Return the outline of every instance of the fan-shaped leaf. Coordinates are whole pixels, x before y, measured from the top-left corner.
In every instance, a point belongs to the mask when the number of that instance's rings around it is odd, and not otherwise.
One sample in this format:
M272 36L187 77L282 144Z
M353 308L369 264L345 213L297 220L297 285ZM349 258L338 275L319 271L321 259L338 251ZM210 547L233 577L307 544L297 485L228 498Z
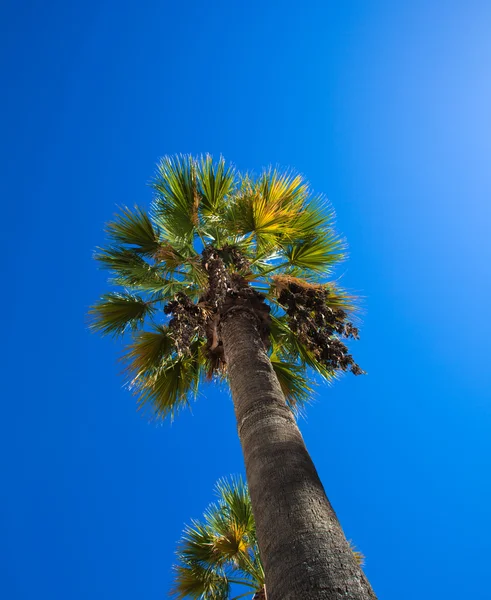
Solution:
M169 595L177 600L188 598L196 600L227 600L230 596L230 586L225 575L216 569L209 569L197 562L189 563L182 562L175 567L175 577L174 584Z
M149 264L144 258L133 250L119 247L109 247L105 249L99 249L95 257L102 265L113 273L112 283L126 287L148 291L154 293L167 290L175 284L176 280L166 279L163 275L163 270L159 267L153 264Z
M164 157L158 165L157 175L152 184L156 194L154 205L154 211L158 218L158 222L162 225L164 235L171 243L173 238L188 239L192 236L193 232L199 221L198 212L200 197L196 179L196 161L190 156L181 156L174 157Z
M304 269L308 269L325 274L329 274L334 266L344 258L344 247L342 242L333 232L327 231L313 238L286 245L284 253L290 265Z
M233 191L235 184L235 174L233 168L227 167L223 158L220 158L218 162L214 163L212 157L208 155L206 157L202 157L199 163L198 170L199 181L201 188L201 208L205 217L215 215L219 216L223 213L227 196Z
M123 207L121 214L117 215L114 221L110 222L106 228L109 238L118 244L123 244L133 247L135 251L144 254L153 254L159 247L159 236L158 231L154 226L148 214L136 206L133 211L126 207Z
M124 357L128 364L127 371L132 373L134 380L144 375L152 377L171 359L175 349L174 342L170 336L168 327L162 326L157 326L151 331L142 331L137 334L133 343L129 345L126 353Z
M154 312L155 308L139 296L128 293L110 293L102 296L100 301L91 307L89 313L91 320L91 328L104 334L122 334L129 329L134 330L142 326L146 316Z
M192 394L196 395L202 371L202 365L198 346L201 342L194 342L191 355L174 356L164 363L161 367L153 376L134 379L131 384L135 392L139 397L140 406L150 405L153 409L155 416L164 418L169 415L172 419L180 409L189 405L189 398Z

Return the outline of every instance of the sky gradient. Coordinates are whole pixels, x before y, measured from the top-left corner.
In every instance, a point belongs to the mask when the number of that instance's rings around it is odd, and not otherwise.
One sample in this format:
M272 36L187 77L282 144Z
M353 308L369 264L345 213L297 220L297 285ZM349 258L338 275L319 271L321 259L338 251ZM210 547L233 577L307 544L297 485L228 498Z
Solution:
M148 204L152 195L147 184L161 155L181 152L222 154L243 171L273 164L298 169L317 191L327 195L336 210L338 230L348 239L350 258L338 271L342 284L363 297L361 340L351 346L356 360L369 374L365 377L346 377L332 386L319 388L316 401L300 425L319 473L348 537L366 556L366 572L380 600L456 600L485 597L488 589L491 488L491 388L489 340L491 173L491 8L487 2L327 2L323 1L175 2L37 2L5 0L0 9L2 222L3 274L2 417L0 435L2 537L0 595L7 600L123 600L164 598L169 586L174 547L185 522L203 513L217 478L244 470L229 396L210 388L172 424L157 425L135 409L135 400L122 384L119 342L89 334L85 317L88 306L106 290L106 276L92 259L93 249L104 241L103 226L119 205Z

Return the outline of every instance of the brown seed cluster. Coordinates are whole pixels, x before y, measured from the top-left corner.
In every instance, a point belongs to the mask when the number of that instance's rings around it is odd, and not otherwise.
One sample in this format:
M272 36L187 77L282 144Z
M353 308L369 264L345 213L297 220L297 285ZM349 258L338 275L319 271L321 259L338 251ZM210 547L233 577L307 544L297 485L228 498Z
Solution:
M358 330L352 323L348 321L346 312L338 308L330 308L329 303L330 290L326 286L303 286L291 281L288 286L282 289L279 295L278 302L284 307L287 314L290 328L323 365L332 370L350 371L357 376L365 373L354 360L347 347L339 338L341 337L358 339Z
M164 313L173 315L169 322L169 329L177 351L179 355L190 353L190 347L191 343L196 336L203 337L205 329L205 318L203 310L197 305L183 292L179 292L172 301L166 304L164 308Z
M201 264L208 276L208 288L196 305L184 292L177 294L175 298L164 307L165 314L173 315L168 325L178 353L182 355L188 353L192 341L198 336L207 340L205 355L209 363L209 375L225 366L223 347L219 334L219 322L233 308L242 307L256 316L259 329L266 344L269 340L269 307L264 300L264 296L252 288L241 273L249 268L249 263L236 247L228 245L218 249L210 245L203 249Z
M248 269L248 262L235 247L227 246L222 249L206 246L202 253L202 266L208 275L208 289L196 304L182 291L164 307L165 314L171 315L169 327L178 355L189 354L192 341L198 337L207 340L205 355L209 363L209 375L225 366L223 348L219 333L219 322L232 310L242 308L254 315L265 345L269 344L270 307L266 304L264 296L251 287L239 270ZM347 347L340 338L358 338L358 330L348 319L347 313L343 309L331 307L329 286L303 284L291 277L288 282L283 282L278 300L287 313L290 329L324 366L331 370L351 371L355 376L365 373L354 360Z

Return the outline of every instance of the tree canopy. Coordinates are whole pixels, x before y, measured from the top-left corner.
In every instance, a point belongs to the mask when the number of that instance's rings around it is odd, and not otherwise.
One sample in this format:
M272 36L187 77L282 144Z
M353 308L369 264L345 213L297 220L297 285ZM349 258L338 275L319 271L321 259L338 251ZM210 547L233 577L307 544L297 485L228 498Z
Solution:
M259 320L273 366L289 406L297 412L312 396L312 384L307 372L310 368L327 381L341 371L362 372L342 339L358 337L358 332L351 322L355 299L332 280L333 269L345 257L345 244L334 228L334 213L323 196L313 194L307 182L297 173L268 168L257 176L239 173L222 158L214 162L211 157L174 156L162 158L152 183L154 197L149 209L123 207L107 226L107 245L97 249L95 257L102 267L109 270L111 288L90 310L91 328L107 335L127 335L129 339L125 350L128 384L137 395L141 405L151 405L157 417L171 416L187 404L203 380L228 377L218 332L220 319L233 300L251 306Z

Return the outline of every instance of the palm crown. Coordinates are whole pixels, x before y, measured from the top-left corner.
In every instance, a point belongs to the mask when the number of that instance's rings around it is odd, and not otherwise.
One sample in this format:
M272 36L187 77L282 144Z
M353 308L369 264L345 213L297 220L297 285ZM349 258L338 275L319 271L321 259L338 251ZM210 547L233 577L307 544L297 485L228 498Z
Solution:
M96 258L110 273L115 290L106 294L91 308L92 328L105 334L131 334L125 353L131 388L138 394L141 404L151 404L158 416L172 415L187 403L202 381L213 377L226 378L226 368L218 332L220 318L237 303L248 306L257 318L273 366L286 399L292 409L299 409L312 393L306 371L311 368L327 381L340 371L363 372L354 361L342 339L357 336L357 329L348 321L353 309L353 298L328 279L334 266L344 258L344 244L333 228L333 212L321 197L313 196L307 183L298 175L269 168L257 177L239 174L222 159L216 162L210 157L179 156L162 158L152 185L156 194L149 210L123 208L107 226L108 245L96 251Z
M174 568L175 577L171 595L177 599L188 598L221 600L230 598L232 585L241 585L247 587L251 596L264 587L264 573L259 555L252 507L247 487L241 478L218 481L215 490L218 501L209 505L202 520L194 520L184 530L176 552L178 561Z

